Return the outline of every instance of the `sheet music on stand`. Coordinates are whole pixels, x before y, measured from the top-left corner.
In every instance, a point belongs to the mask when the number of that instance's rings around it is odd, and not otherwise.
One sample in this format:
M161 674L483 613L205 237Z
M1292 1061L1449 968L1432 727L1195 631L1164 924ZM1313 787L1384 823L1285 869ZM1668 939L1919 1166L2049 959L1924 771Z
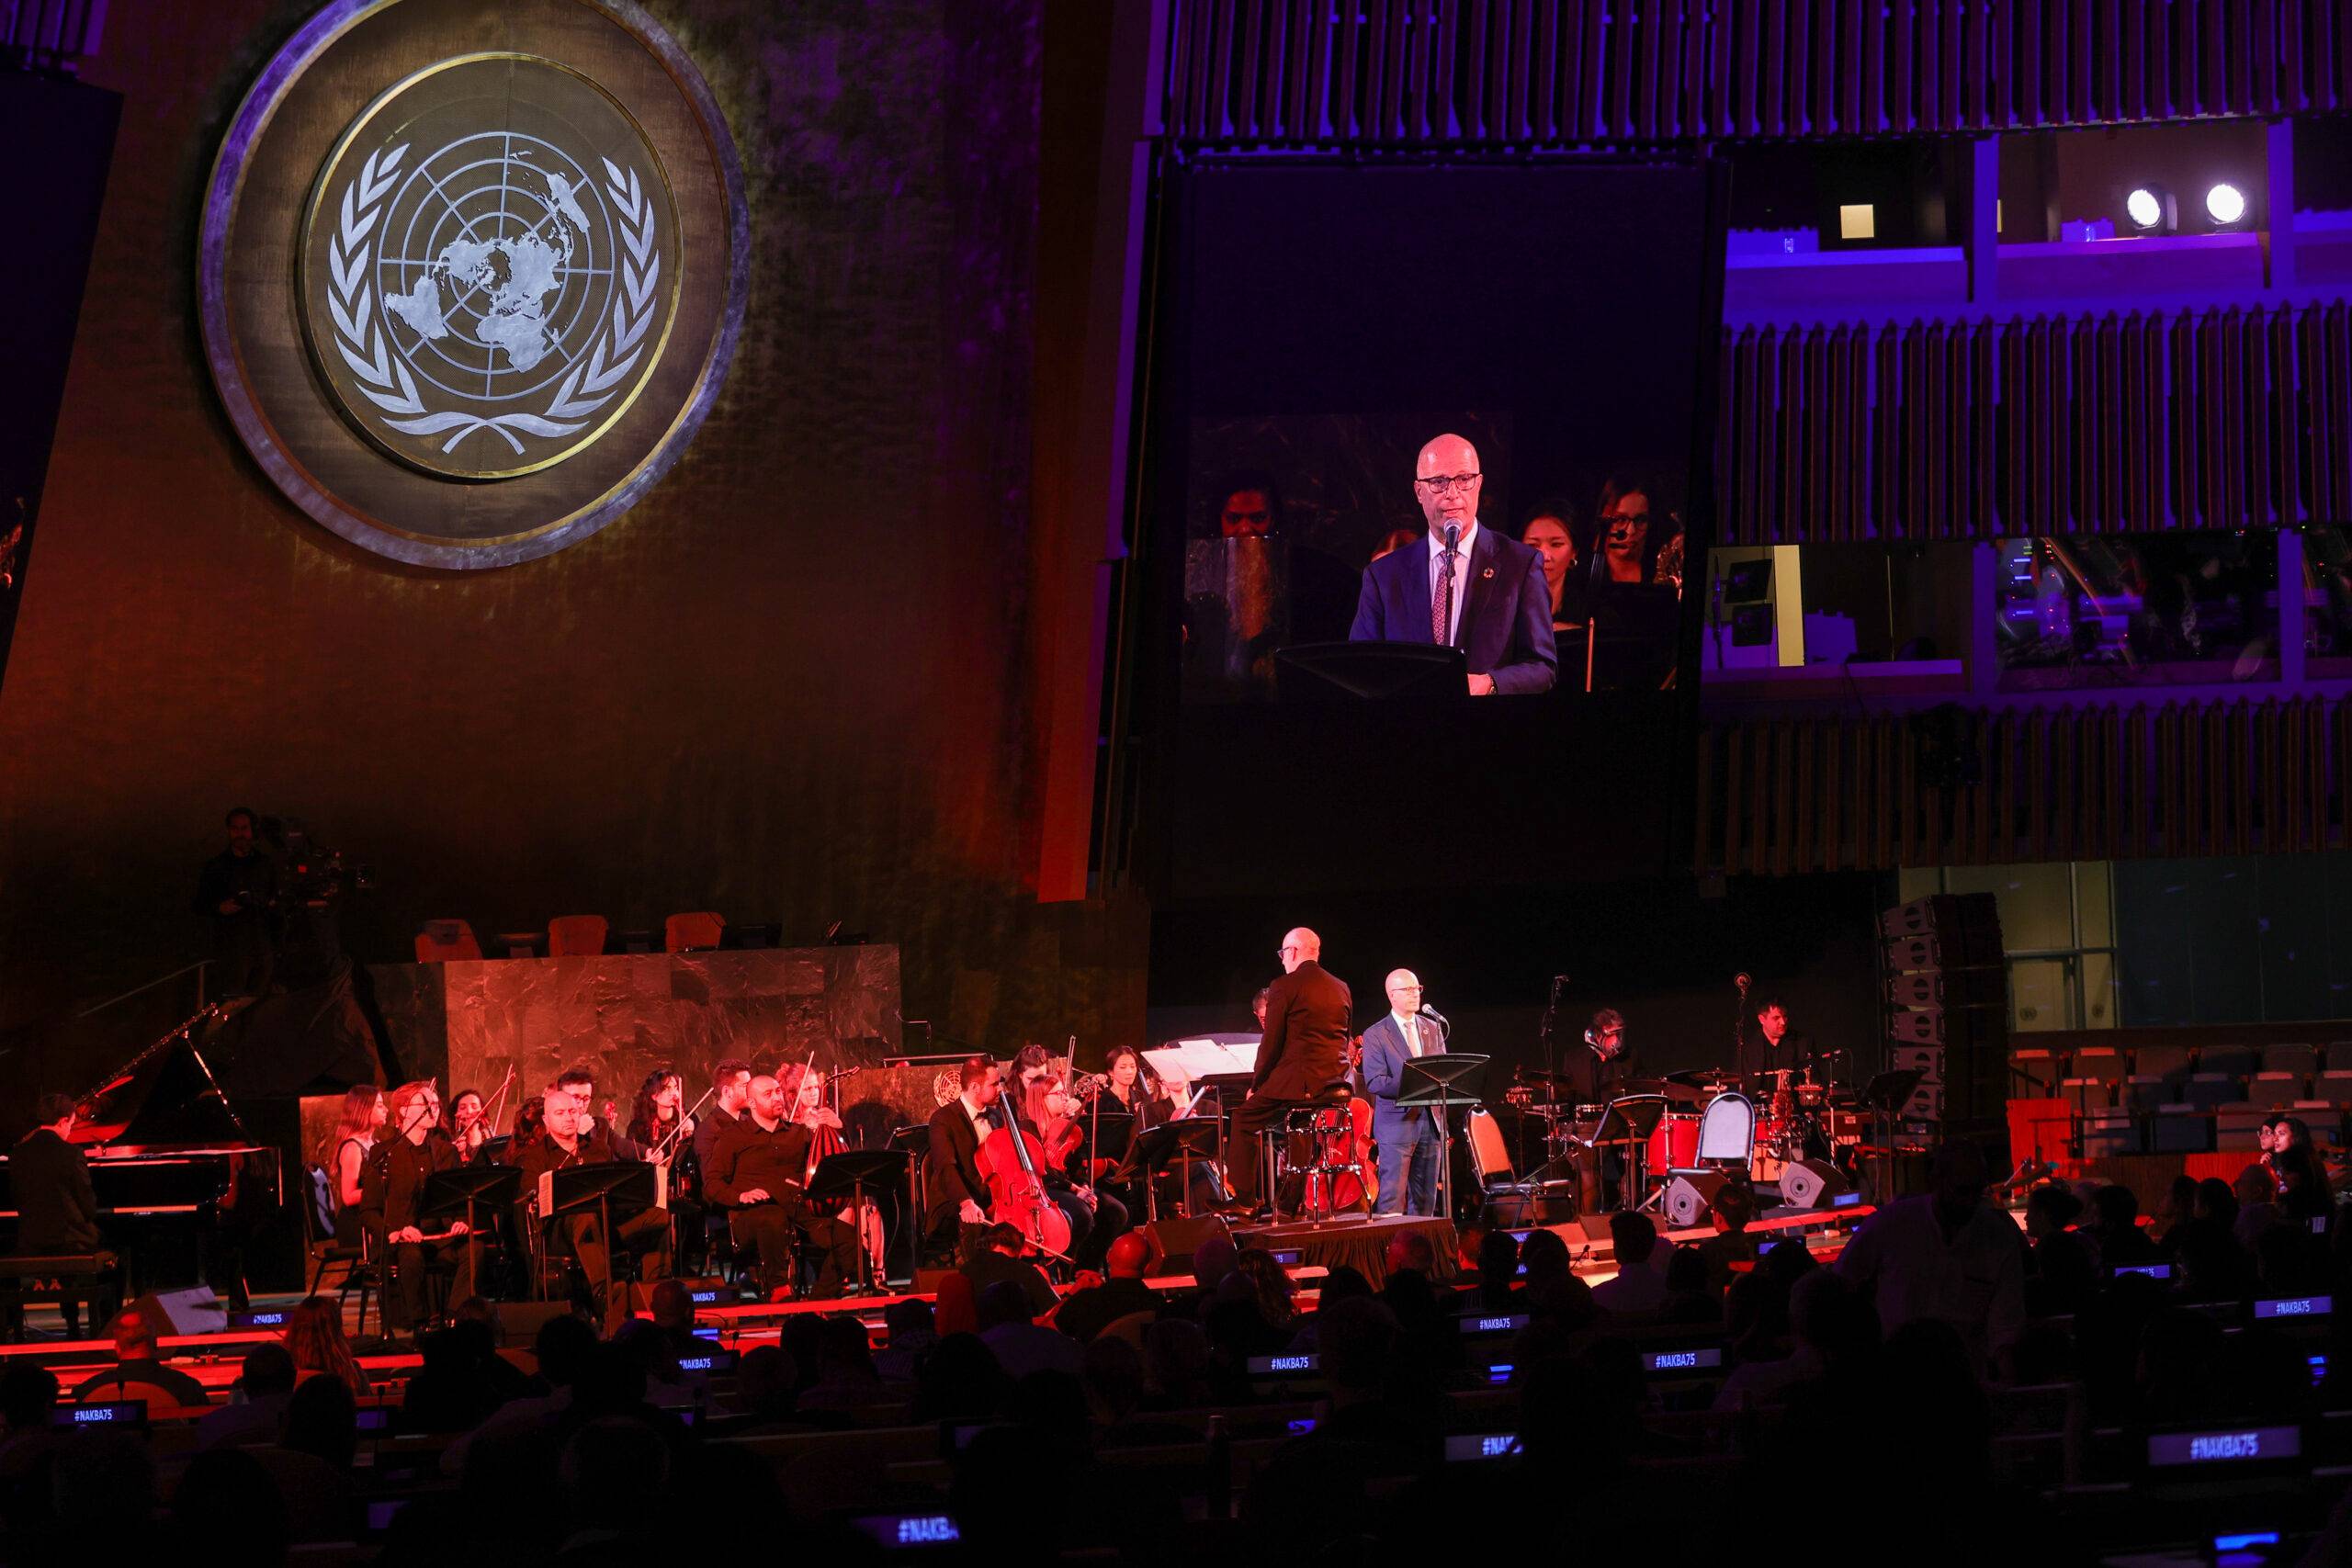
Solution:
M1189 1037L1170 1041L1141 1053L1146 1062L1160 1078L1179 1077L1197 1087L1204 1078L1255 1075L1257 1052L1263 1037L1256 1033L1226 1033Z

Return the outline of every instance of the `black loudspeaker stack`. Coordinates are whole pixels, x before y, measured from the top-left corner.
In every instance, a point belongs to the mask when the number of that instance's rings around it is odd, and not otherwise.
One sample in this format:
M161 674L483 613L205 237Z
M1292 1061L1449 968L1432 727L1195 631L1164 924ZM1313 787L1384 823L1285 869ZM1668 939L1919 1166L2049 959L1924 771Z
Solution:
M1851 1190L1850 1185L1836 1167L1826 1161L1808 1159L1788 1163L1782 1169L1779 1184L1782 1204L1801 1209L1815 1209L1830 1206L1835 1199Z
M2001 1123L2005 1113L2009 1001L1998 911L1992 893L1931 896L1888 910L1881 917L1882 1001L1885 1023L1885 1071L1920 1070L1919 1084L1898 1113L1898 1123L1915 1135L1938 1136L1948 1131L1982 1132Z

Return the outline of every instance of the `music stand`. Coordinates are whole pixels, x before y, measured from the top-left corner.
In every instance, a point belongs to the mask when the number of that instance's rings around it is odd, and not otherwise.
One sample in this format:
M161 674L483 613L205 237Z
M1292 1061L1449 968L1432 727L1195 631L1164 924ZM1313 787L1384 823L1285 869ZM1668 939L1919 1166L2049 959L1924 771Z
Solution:
M866 1190L894 1183L901 1172L911 1168L911 1159L906 1150L886 1147L872 1149L845 1149L821 1159L808 1186L805 1196L813 1202L844 1199L850 1201L848 1218L858 1264L858 1277L854 1284L844 1283L843 1296L859 1296L877 1293L872 1282L859 1224L860 1209Z
M1872 1109L1873 1136L1881 1163L1881 1175L1871 1201L1877 1205L1891 1201L1894 1174L1894 1125L1899 1111L1926 1076L1924 1068L1883 1071L1871 1077L1862 1093L1862 1101Z
M1627 1170L1630 1186L1638 1192L1647 1186L1646 1144L1671 1104L1663 1095L1625 1096L1610 1102L1590 1137L1581 1140L1597 1159L1600 1146L1611 1144L1630 1145ZM1634 1206L1637 1211L1650 1206L1663 1192L1662 1187L1657 1193L1645 1193Z
M1180 1159L1179 1213L1190 1219L1190 1174L1193 1159L1214 1159L1222 1129L1217 1121L1204 1118L1188 1118L1160 1123L1136 1134L1111 1179L1126 1185L1140 1180L1146 1196L1147 1223L1157 1222L1156 1178L1171 1158Z
M919 1277L928 1216L918 1189L918 1175L929 1147L929 1124L925 1122L901 1126L889 1134L883 1146L907 1154L909 1160L907 1170L909 1223L904 1227L910 1238L909 1287Z
M1451 1123L1442 1111L1452 1106L1476 1106L1482 1103L1477 1092L1489 1056L1449 1052L1414 1058L1404 1064L1396 1102L1400 1109L1432 1109L1440 1136L1440 1215L1451 1221L1453 1213L1451 1161Z
M490 1207L494 1213L512 1205L519 1193L521 1171L515 1168L478 1162L433 1171L419 1195L418 1213L421 1218L435 1219L462 1212L467 1226L468 1276L480 1286L479 1238L481 1234L476 1213L478 1207Z
M545 1174L550 1194L541 1222L592 1210L597 1213L607 1260L605 1288L608 1296L615 1284L619 1248L611 1213L619 1206L628 1219L656 1206L656 1167L640 1161L607 1161L560 1168Z

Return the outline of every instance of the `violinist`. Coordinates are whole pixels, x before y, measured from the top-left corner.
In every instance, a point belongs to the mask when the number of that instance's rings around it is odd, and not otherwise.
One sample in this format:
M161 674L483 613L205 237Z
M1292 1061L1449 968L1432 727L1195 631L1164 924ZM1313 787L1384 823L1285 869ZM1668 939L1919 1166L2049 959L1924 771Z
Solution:
M372 1150L362 1178L364 1207L373 1219L391 1263L395 1284L390 1302L396 1329L414 1334L426 1316L428 1279L436 1273L451 1277L452 1300L472 1294L472 1253L464 1239L469 1227L459 1219L428 1235L418 1204L433 1172L456 1167L458 1160L447 1143L431 1136L439 1122L442 1102L429 1080L403 1084L386 1097L393 1136Z
M815 1293L821 1296L838 1296L856 1261L851 1230L840 1221L811 1213L804 1198L811 1129L790 1118L785 1089L776 1077L762 1075L752 1078L746 1119L723 1132L714 1148L711 1168L703 1174L707 1199L729 1210L730 1229L738 1247L755 1247L762 1288L775 1301L790 1292L792 1236L797 1232L824 1251Z
M673 1224L673 1251L701 1237L703 1208L699 1201L696 1128L695 1119L684 1113L682 1076L667 1066L657 1068L644 1082L637 1097L628 1134L628 1139L647 1148L650 1156L669 1166L669 1203Z
M1025 1044L1013 1064L1020 1092L1015 1102L1019 1125L1035 1138L1043 1150L1042 1170L1046 1195L1063 1213L1069 1225L1071 1261L1080 1269L1098 1268L1111 1239L1129 1227L1127 1210L1118 1198L1095 1187L1072 1160L1085 1135L1064 1079L1041 1044Z
M1087 1139L1081 1151L1085 1178L1117 1200L1131 1216L1142 1209L1144 1195L1136 1184L1106 1185L1106 1178L1115 1169L1136 1134L1171 1119L1175 1108L1155 1092L1152 1081L1146 1077L1140 1053L1132 1045L1119 1045L1110 1052L1103 1075L1080 1079L1078 1116ZM1095 1136L1098 1110L1105 1119L1116 1112L1132 1119L1102 1127L1099 1145Z
M450 1140L461 1163L469 1164L479 1157L491 1134L483 1097L477 1089L462 1089L450 1100Z
M928 1153L923 1166L925 1251L935 1259L955 1257L964 1234L990 1223L989 1185L978 1161L978 1151L995 1129L994 1112L1001 1092L998 1065L985 1055L974 1055L960 1064L961 1093L940 1107L929 1120Z
M780 1067L777 1075L790 1118L810 1131L805 1182L813 1183L821 1162L849 1147L843 1134L843 1122L838 1110L827 1103L828 1089L835 1077L815 1069L812 1061ZM861 1244L870 1262L879 1267L888 1247L877 1207L870 1201L859 1204L858 1224ZM816 1212L845 1220L848 1204L835 1198L819 1201Z

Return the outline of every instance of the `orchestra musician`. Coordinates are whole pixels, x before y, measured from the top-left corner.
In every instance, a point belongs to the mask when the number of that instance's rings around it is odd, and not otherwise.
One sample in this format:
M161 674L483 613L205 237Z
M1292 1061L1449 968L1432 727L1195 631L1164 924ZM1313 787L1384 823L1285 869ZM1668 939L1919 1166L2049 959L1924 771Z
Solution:
M935 1260L955 1258L966 1235L989 1224L988 1183L978 1161L978 1149L995 1129L994 1111L1001 1092L999 1066L986 1055L974 1055L959 1065L960 1093L939 1108L930 1119L923 1182L926 1198L923 1229L926 1254Z
M435 1170L454 1168L460 1163L450 1142L432 1136L439 1123L442 1104L432 1082L417 1081L401 1085L387 1097L391 1136L373 1148L362 1176L363 1205L383 1242L391 1269L391 1288L386 1292L396 1331L413 1334L427 1317L429 1277L442 1275L450 1279L450 1299L460 1300L473 1293L472 1250L465 1239L469 1230L462 1218L451 1220L445 1230L428 1235L419 1207L424 1187Z
M1018 1124L1036 1139L1044 1151L1042 1173L1047 1197L1062 1211L1069 1224L1071 1261L1080 1269L1097 1268L1110 1240L1128 1227L1127 1211L1121 1200L1071 1173L1071 1160L1085 1136L1063 1077L1042 1044L1025 1044L1013 1061L1018 1093L1013 1105Z
M712 1069L713 1093L705 1115L699 1119L692 1135L697 1170L707 1170L718 1136L728 1127L740 1122L747 1112L752 1066L748 1061L732 1057L720 1060Z
M1399 968L1387 975L1385 987L1392 1008L1363 1032L1361 1070L1364 1090L1374 1099L1373 1135L1378 1151L1379 1174L1374 1213L1428 1215L1437 1213L1439 1140L1438 1112L1429 1108L1398 1106L1406 1063L1446 1051L1443 1034L1434 1021L1420 1014L1423 987L1413 971Z
M1260 1045L1250 1091L1233 1115L1227 1163L1234 1197L1227 1210L1238 1213L1254 1213L1262 1203L1260 1136L1343 1077L1343 1057L1351 1039L1351 996L1347 986L1319 964L1320 937L1303 926L1286 932L1277 952L1285 972L1268 987L1266 1028Z
M735 1244L756 1247L762 1290L774 1301L790 1292L793 1235L796 1232L823 1251L815 1294L837 1297L856 1263L853 1232L843 1222L810 1212L804 1196L809 1164L810 1125L794 1119L784 1087L775 1077L762 1075L752 1077L745 1118L722 1133L714 1148L711 1168L704 1173L704 1189L708 1200L728 1209Z
M556 1217L548 1227L570 1241L608 1334L616 1331L630 1316L628 1292L617 1280L616 1250L636 1260L638 1277L650 1283L669 1274L669 1215L661 1208L650 1208L616 1223L612 1238L605 1236L601 1215L593 1209ZM644 1160L648 1152L633 1141L606 1128L588 1125L580 1097L560 1088L560 1080L544 1092L542 1133L517 1159L526 1189L535 1192L541 1174L575 1166Z
M1566 1072L1577 1104L1603 1107L1622 1096L1625 1080L1632 1076L1633 1053L1623 1013L1606 1006L1593 1014L1584 1032L1582 1046L1572 1057ZM1584 1151L1578 1161L1580 1213L1600 1213L1606 1206L1611 1187L1623 1188L1623 1152L1613 1148Z
M451 1099L448 1106L450 1143L461 1164L471 1164L492 1135L483 1098L478 1090L463 1089Z
M672 1249L699 1258L704 1209L699 1201L699 1166L695 1156L698 1145L696 1119L684 1113L682 1076L665 1065L648 1076L634 1102L628 1137L669 1166L668 1196L673 1226Z

